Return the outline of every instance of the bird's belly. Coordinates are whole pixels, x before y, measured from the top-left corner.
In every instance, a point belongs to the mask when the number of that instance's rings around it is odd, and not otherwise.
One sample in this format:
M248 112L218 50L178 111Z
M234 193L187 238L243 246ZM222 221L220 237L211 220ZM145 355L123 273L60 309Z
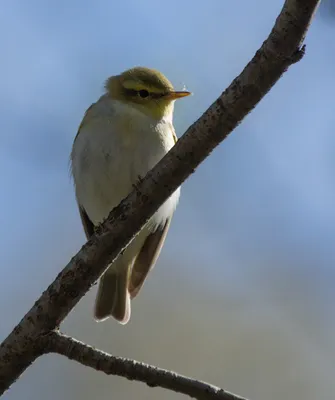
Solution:
M109 136L107 141L103 140L90 142L86 149L85 156L86 172L80 167L80 174L75 177L76 183L77 195L78 199L84 208L91 221L96 225L100 223L109 215L110 211L120 203L133 189L133 185L137 183L140 177L143 178L146 174L165 154L172 147L173 143L165 143L158 135L146 138L144 134L140 141L134 143L134 140L122 140L118 137L113 137ZM172 215L175 209L179 198L180 190L178 189L159 209L151 219L147 226L153 229L159 224L165 224L166 219Z

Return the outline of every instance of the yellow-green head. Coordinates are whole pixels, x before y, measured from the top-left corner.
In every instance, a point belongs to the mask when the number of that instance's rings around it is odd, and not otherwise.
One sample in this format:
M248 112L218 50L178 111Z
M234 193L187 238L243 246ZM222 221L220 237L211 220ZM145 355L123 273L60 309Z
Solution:
M156 70L143 67L135 67L124 72L119 75L108 78L105 85L106 91L112 98L123 102L133 106L139 109L143 112L155 118L159 119L173 112L173 102L177 99L190 95L191 93L187 91L175 91L172 84L163 74Z

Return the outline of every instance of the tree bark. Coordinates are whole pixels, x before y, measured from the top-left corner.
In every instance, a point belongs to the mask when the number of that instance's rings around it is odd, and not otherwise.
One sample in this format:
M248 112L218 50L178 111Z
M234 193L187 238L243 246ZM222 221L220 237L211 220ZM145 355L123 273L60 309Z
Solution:
M105 222L73 258L42 295L0 346L0 394L6 390L36 358L48 351L45 345L45 338L60 325L63 320L105 270L107 265L116 258L159 207L185 180L211 152L242 120L268 92L290 65L300 60L305 51L301 46L312 18L319 3L319 0L286 0L282 9L269 36L242 72L209 108L198 121L193 124L171 150L147 175L134 191L113 210Z
M103 372L108 375L114 375L145 383L151 387L161 387L175 392L184 394L194 398L206 400L247 400L213 385L166 370L133 360L114 356L94 348L73 338L57 332L52 332L47 338L46 346L50 352L62 355L81 364Z

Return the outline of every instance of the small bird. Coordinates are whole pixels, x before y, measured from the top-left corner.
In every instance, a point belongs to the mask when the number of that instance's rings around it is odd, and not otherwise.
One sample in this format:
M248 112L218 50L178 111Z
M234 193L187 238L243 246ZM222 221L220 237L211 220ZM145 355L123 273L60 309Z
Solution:
M74 180L76 197L84 230L88 239L94 233L94 229L106 219L113 208L117 206L133 189L141 178L145 176L175 144L177 140L172 120L175 100L190 95L188 91L175 91L169 80L159 71L143 67L135 67L118 75L108 78L105 84L105 92L97 101L88 108L80 125L74 141L71 156L71 167ZM148 274L155 264L165 240L172 216L179 200L180 192L179 187L158 210L120 256L108 268L100 280L95 306L94 317L98 322L112 316L123 325L129 321L131 311L130 300L137 296Z

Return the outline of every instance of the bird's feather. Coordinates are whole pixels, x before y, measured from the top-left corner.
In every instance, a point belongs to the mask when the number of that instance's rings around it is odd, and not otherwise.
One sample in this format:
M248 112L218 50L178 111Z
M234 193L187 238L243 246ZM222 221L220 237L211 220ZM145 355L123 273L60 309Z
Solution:
M146 278L148 274L153 267L158 258L165 240L170 225L171 219L170 217L166 222L164 226L160 226L153 232L148 235L139 253L135 259L128 288L130 296L132 300L138 293L143 285Z
M88 239L93 235L94 231L94 225L90 219L89 218L83 207L82 208L79 204L79 211L82 223L87 239Z

